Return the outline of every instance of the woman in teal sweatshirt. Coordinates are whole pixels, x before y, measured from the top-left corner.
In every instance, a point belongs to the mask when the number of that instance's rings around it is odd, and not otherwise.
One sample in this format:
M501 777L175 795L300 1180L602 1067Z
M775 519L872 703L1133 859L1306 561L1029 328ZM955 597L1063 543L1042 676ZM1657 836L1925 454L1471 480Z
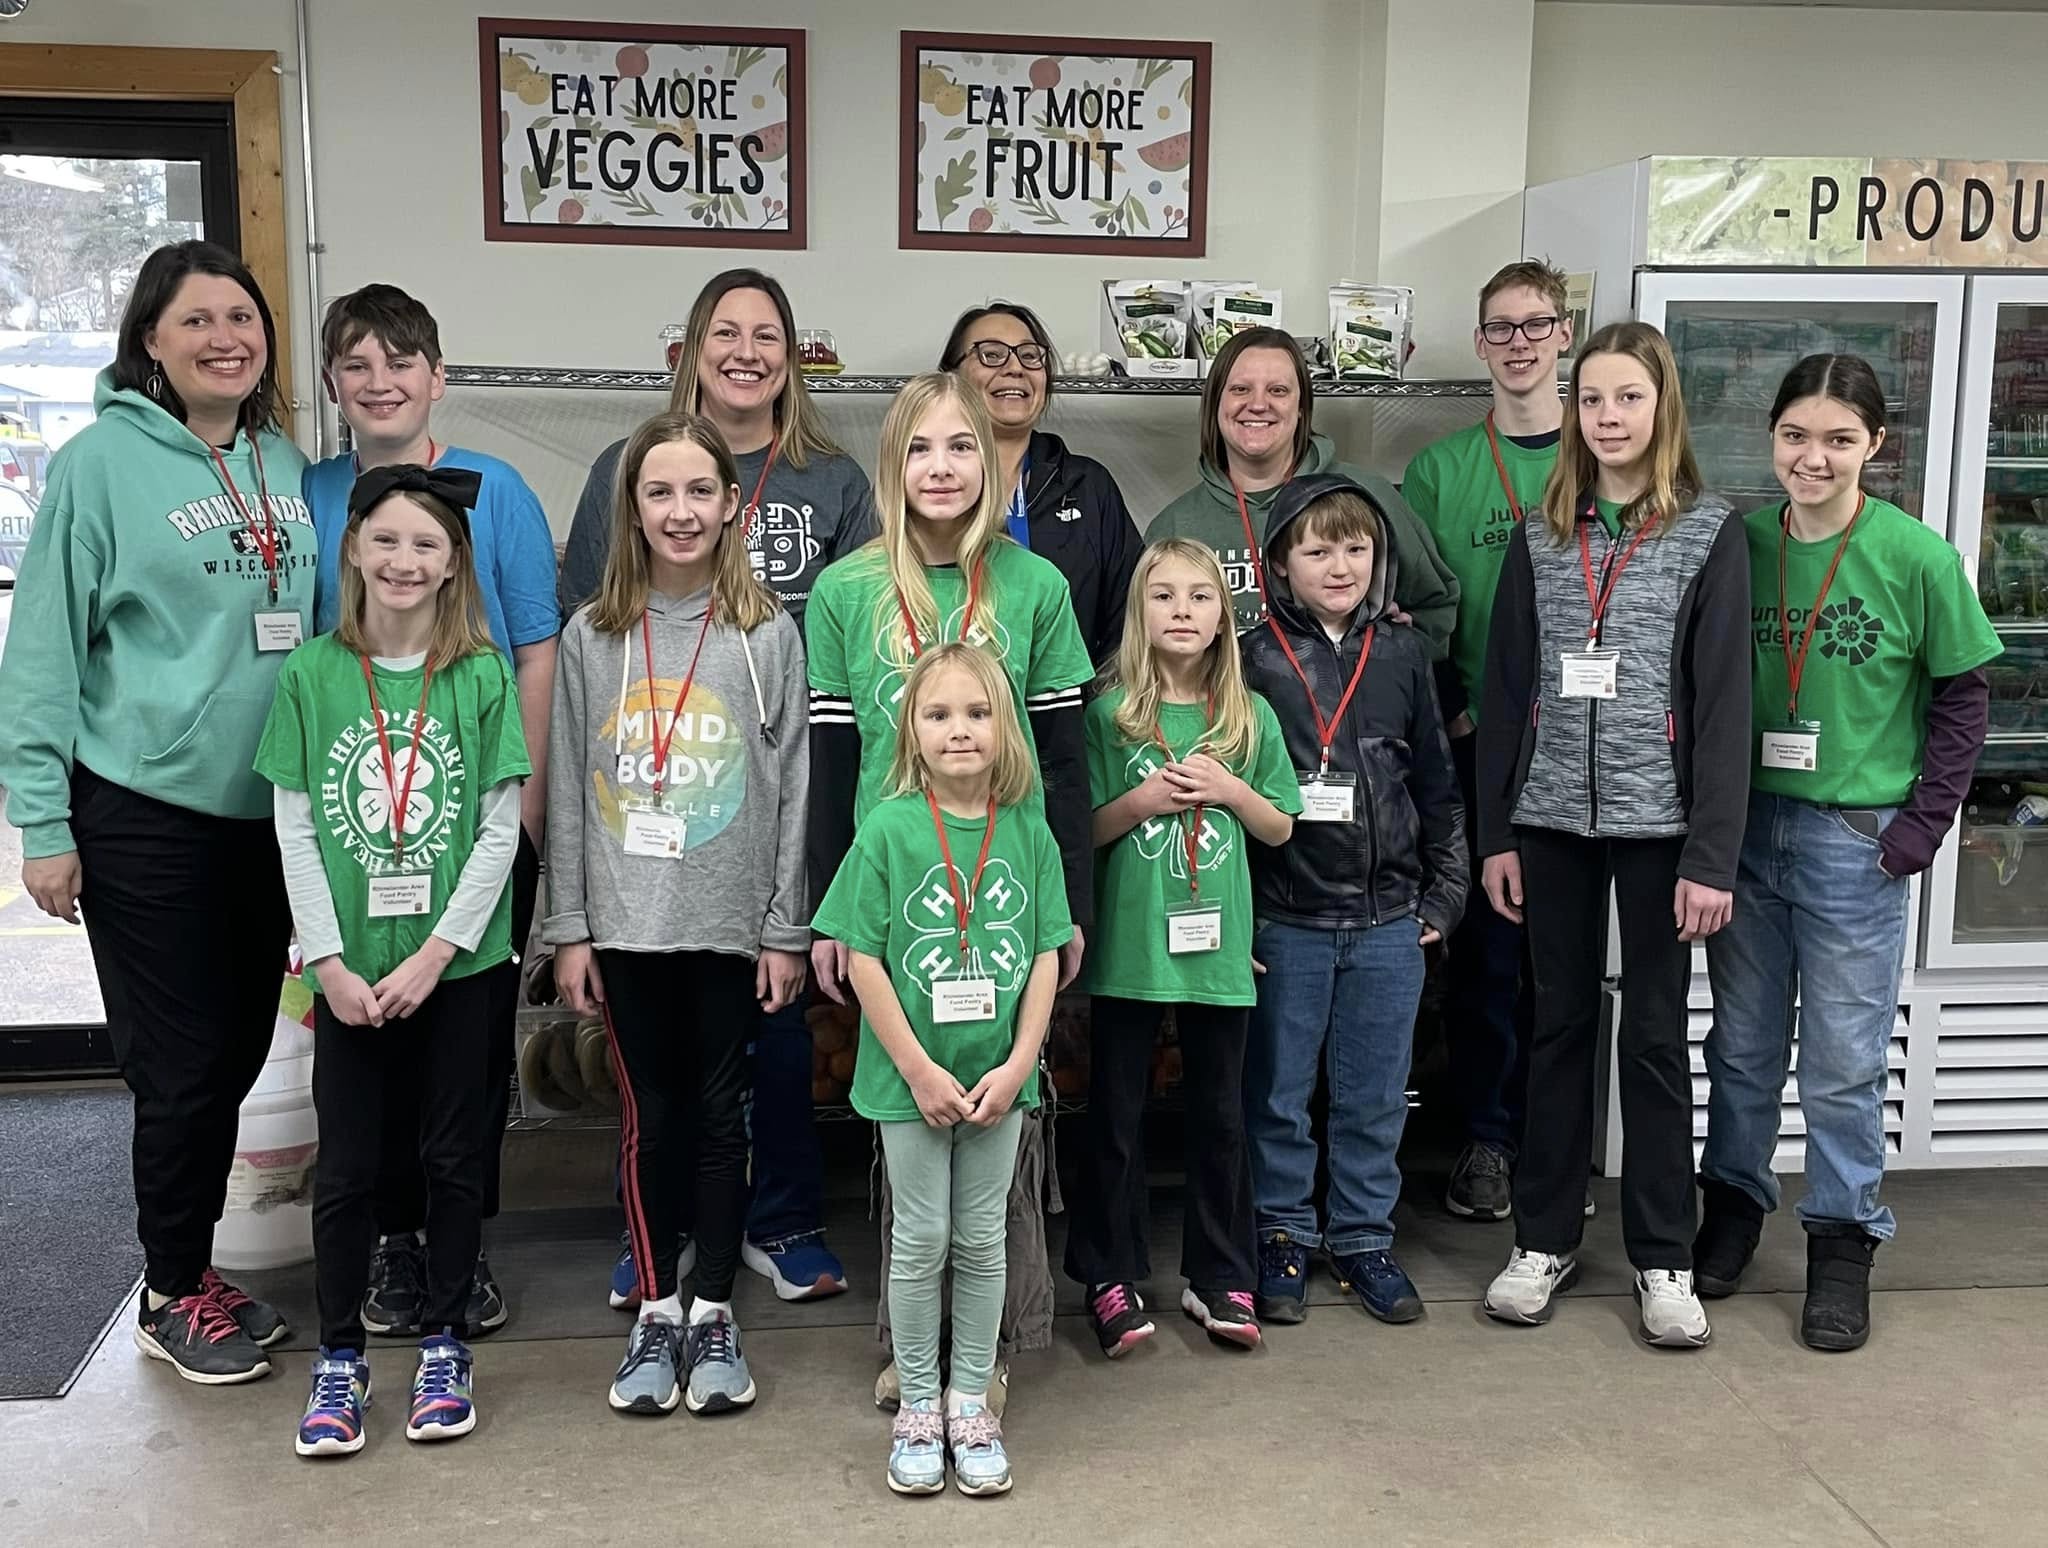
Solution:
M46 913L75 924L83 913L117 1060L135 1098L134 1183L147 1270L134 1338L143 1351L205 1385L252 1380L270 1369L262 1350L288 1333L277 1312L228 1285L210 1265L213 1228L223 1208L240 1107L268 1055L291 926L267 785L251 768L282 663L311 620L315 534L299 491L306 460L277 430L276 328L254 277L228 250L197 240L159 248L142 266L121 321L115 361L98 379L95 422L59 450L21 572L0 678L0 772L9 823L22 830L24 887Z

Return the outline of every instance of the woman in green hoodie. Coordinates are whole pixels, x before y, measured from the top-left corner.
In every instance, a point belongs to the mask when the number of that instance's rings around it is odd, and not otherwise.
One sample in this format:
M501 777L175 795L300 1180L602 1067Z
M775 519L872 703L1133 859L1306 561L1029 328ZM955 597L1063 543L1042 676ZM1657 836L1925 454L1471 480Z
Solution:
M1205 381L1201 404L1199 483L1165 507L1146 532L1149 540L1188 536L1216 550L1232 590L1237 630L1252 628L1264 617L1264 579L1260 567L1269 513L1278 490L1295 476L1328 471L1364 487L1386 516L1394 548L1395 603L1428 642L1432 659L1445 658L1456 616L1458 584L1429 533L1389 481L1337 459L1332 440L1312 429L1313 391L1307 365L1292 336L1277 328L1256 327L1239 332L1218 354Z
M47 914L87 928L116 1057L135 1099L134 1180L146 1272L134 1338L143 1351L204 1385L252 1380L270 1369L262 1350L288 1333L277 1312L228 1285L210 1265L213 1227L222 1213L241 1105L268 1056L291 926L267 784L251 768L281 665L308 630L315 572L314 531L299 492L306 459L277 430L276 326L254 278L230 251L196 240L159 248L143 265L124 311L114 363L98 378L95 422L59 451L24 562L0 676L0 769L8 822L22 830L24 887Z

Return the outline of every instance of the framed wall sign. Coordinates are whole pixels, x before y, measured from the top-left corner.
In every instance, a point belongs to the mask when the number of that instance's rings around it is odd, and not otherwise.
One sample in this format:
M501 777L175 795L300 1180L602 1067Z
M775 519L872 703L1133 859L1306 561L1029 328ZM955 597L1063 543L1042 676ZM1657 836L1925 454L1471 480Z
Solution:
M806 246L805 34L801 30L560 22L485 17L478 20L486 240L787 248Z
M902 248L1080 252L1191 258L1205 256L1211 44L1128 39L906 32L901 37L899 244Z

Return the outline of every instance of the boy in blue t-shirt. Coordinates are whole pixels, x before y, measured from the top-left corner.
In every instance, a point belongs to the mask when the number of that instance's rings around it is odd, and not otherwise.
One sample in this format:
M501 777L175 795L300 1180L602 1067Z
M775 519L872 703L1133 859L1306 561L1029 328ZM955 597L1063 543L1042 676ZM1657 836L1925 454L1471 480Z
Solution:
M395 286L372 283L332 302L322 324L323 379L351 433L354 450L311 466L302 487L317 532L316 630L332 631L340 613L339 562L350 488L363 469L402 463L477 471L483 481L469 524L481 594L492 637L513 664L531 775L521 799L521 828L512 879L514 959L490 970L489 1122L483 1216L492 1219L499 1210L500 1143L509 1104L520 966L535 908L545 801L548 734L560 618L555 597L556 562L553 540L540 502L517 472L497 458L435 442L429 428L430 411L446 390L437 324L426 306ZM416 1337L424 1284L425 1182L411 1143L387 1153L377 1201L379 1241L362 1318L370 1333ZM468 1304L469 1337L496 1329L507 1319L503 1296L480 1252ZM387 1133L406 1135L416 1126L388 1122Z

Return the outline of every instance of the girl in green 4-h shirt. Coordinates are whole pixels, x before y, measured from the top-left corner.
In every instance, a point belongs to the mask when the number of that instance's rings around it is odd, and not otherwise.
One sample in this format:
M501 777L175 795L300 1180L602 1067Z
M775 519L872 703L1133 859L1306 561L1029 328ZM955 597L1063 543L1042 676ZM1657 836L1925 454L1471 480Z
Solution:
M322 1143L313 1207L321 1343L295 1449L306 1456L359 1451L369 1382L360 1309L369 1277L387 1096L403 1084L415 1089L428 1202L428 1280L407 1438L449 1440L474 1428L465 1310L481 1237L490 969L511 955L508 878L516 845L521 780L530 770L510 665L494 647L483 616L464 513L479 489L476 473L396 464L368 471L355 483L342 544L340 625L288 656L254 765L271 782L286 883L315 998L315 1103Z
M1699 1169L1705 1209L1693 1256L1701 1295L1732 1294L1780 1192L1771 1167L1795 1023L1808 1190L1797 1210L1807 1234L1808 1280L1799 1336L1813 1349L1858 1348L1869 1336L1868 1279L1875 1248L1894 1233L1893 1215L1878 1199L1884 1168L1886 1066L1910 921L1908 878L1929 865L1965 794L1987 730L1989 691L1984 667L2002 650L1953 548L1921 521L1860 489L1861 470L1886 441L1884 395L1873 369L1857 356L1818 355L1801 360L1785 378L1771 413L1773 468L1788 497L1745 518L1754 597L1753 777L1730 926L1707 941L1715 1017L1704 1051L1711 1084L1708 1133Z
M852 1099L855 1110L879 1123L894 1193L888 1295L901 1392L887 1479L899 1494L941 1490L948 1453L963 1494L1006 1492L1011 1481L997 1417L987 1407L1005 1290L1005 1218L1024 1110L1038 1105L1038 1055L1049 1021L1060 947L1072 936L1056 844L1030 798L1037 779L1004 671L983 649L957 642L928 649L907 676L885 798L872 810L816 914L815 929L850 948L851 981L863 1011ZM952 1380L940 1410L940 1289L949 1254L954 1275Z
M1244 685L1236 640L1228 626L1229 588L1214 552L1199 540L1176 538L1152 544L1141 557L1130 590L1114 685L1089 707L1087 718L1100 930L1087 963L1092 1001L1088 1144L1066 1255L1067 1272L1087 1289L1091 1319L1105 1355L1116 1358L1154 1332L1134 1285L1149 1274L1142 1116L1152 1049L1164 1009L1173 1006L1183 1063L1188 1175L1182 1270L1189 1281L1181 1307L1219 1341L1250 1347L1261 1339L1254 1313L1253 1210L1241 1091L1248 1018L1255 997L1251 956L1252 898L1246 840L1284 844L1302 807L1299 787L1272 707Z

